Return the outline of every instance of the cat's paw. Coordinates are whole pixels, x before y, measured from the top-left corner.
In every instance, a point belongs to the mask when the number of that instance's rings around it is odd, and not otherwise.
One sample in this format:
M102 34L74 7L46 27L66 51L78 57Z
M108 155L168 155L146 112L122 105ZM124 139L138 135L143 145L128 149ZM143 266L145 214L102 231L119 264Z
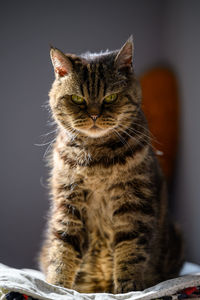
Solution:
M72 283L71 283L67 281L66 280L64 277L60 276L57 275L59 274L48 274L46 277L46 281L51 284L62 287L71 289L72 287Z
M124 293L126 293L132 291L143 291L144 289L144 285L142 281L128 280L124 281L120 280L120 282L116 285L115 286L115 294Z

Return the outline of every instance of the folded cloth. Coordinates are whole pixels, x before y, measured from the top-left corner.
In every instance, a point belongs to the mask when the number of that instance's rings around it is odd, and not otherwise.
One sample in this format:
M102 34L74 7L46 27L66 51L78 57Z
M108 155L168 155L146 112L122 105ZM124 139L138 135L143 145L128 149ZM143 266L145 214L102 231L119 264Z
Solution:
M143 291L131 292L123 294L111 294L103 293L87 294L79 293L73 290L64 288L49 284L45 281L43 276L39 271L31 270L21 270L8 267L0 264L0 300L12 300L16 299L27 300L37 299L68 300L115 300L138 300L136 299L144 300L161 299L166 300L173 299L180 299L193 298L200 299L200 267L196 265L186 263L182 273L187 272L193 267L193 270L199 271L199 273L184 275L177 278L165 281Z

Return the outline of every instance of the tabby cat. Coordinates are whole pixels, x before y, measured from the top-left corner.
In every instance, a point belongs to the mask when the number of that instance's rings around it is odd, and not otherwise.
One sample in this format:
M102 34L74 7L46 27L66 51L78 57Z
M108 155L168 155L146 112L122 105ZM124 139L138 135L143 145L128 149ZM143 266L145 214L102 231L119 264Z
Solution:
M58 133L49 159L51 167L50 185L52 202L45 241L40 256L40 265L49 283L87 293L94 292L100 292L121 293L143 289L153 285L163 280L171 278L177 275L182 264L182 246L181 237L175 226L170 222L167 210L167 195L165 182L153 150L146 120L141 109L141 94L140 87L135 77L132 64L133 48L131 37L120 50L95 54L88 53L78 56L71 54L64 54L56 48L52 48L50 53L55 73L55 79L50 94L50 105L53 117L58 125Z

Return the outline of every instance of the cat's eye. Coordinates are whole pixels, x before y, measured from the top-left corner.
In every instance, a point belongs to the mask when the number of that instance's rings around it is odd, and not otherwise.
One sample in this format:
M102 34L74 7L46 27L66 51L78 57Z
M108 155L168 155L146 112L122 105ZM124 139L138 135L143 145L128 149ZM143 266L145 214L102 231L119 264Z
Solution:
M114 94L110 94L110 95L104 98L104 102L106 103L110 103L114 102L117 98L117 94L115 92Z
M84 104L85 102L84 98L80 96L76 95L72 95L71 98L74 103L79 104Z

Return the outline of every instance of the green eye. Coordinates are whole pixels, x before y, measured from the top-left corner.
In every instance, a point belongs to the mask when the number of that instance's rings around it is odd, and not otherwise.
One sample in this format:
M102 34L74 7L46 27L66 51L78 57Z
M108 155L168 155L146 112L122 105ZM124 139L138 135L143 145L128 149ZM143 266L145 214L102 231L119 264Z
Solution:
M114 102L117 98L117 94L115 93L116 94L112 94L104 98L104 102L106 103L110 103Z
M74 103L79 104L83 104L85 102L84 98L76 95L72 95L71 98Z

